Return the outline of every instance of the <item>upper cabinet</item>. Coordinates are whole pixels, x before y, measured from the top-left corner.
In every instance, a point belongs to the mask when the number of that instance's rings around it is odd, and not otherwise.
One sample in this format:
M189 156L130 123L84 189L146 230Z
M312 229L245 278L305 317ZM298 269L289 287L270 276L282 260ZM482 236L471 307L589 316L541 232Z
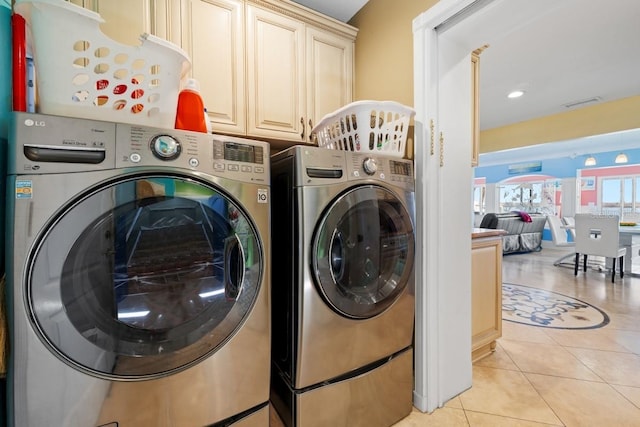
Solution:
M93 0L69 0L75 4L97 12L106 21L101 26L101 30L110 38L115 41L127 45L140 45L140 34L146 33L153 34L159 37L167 39L167 20L170 14L170 0L142 0L133 2L129 0L111 0L107 1Z
M76 3L100 13L106 21L102 31L113 39L124 44L137 44L139 35L145 32L164 38L182 47L189 54L192 64L190 75L199 81L201 92L214 132L299 143L315 143L311 129L325 115L353 101L354 46L357 29L286 0L144 0L133 2L129 0L71 0Z
M327 28L322 28L298 17L293 18L281 11L269 9L252 4L247 4L247 95L248 135L306 143L315 142L310 130L325 115L352 101L354 36L339 34Z
M278 13L248 4L247 9L247 75L247 90L248 134L268 138L279 138L295 141L306 141L305 123L306 115L305 97L305 25L300 21Z
M306 33L306 69L307 123L309 131L327 114L331 113L349 103L353 100L353 71L354 40L346 37L308 26ZM308 135L309 142L313 142L313 135Z
M202 97L214 131L218 132L245 135L247 128L246 91L245 66L246 62L245 47L245 27L244 2L240 0L182 0L181 45L192 59L192 76L198 80Z

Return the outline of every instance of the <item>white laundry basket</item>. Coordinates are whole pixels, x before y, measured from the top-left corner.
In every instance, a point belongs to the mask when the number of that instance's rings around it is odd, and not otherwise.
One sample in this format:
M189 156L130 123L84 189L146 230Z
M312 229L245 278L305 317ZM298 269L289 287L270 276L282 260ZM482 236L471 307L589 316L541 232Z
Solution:
M190 69L190 61L186 53L171 43L151 35L141 34L141 44L137 46L124 45L114 41L103 34L98 26L104 21L99 14L62 0L17 0L14 7L15 12L23 16L27 22L36 72L36 83L39 113L170 128L174 127L178 94L182 76Z
M408 131L410 120L416 113L413 109L394 101L367 101L353 102L324 117L312 130L316 135L318 146L330 149L346 151L378 153L402 158L405 154Z

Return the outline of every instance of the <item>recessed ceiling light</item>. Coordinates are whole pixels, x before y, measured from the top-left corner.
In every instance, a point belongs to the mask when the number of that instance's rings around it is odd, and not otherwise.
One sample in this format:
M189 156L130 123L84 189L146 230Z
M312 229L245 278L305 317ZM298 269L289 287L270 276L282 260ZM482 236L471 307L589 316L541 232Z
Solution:
M514 90L516 91L513 91L508 94L508 98L512 98L510 99L521 97L523 94L524 96L524 91L518 90Z

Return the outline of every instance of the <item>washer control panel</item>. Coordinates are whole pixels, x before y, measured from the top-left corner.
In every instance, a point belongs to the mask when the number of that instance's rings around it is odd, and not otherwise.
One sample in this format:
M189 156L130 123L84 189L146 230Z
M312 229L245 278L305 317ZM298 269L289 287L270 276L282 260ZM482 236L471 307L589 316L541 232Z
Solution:
M161 129L128 124L116 124L116 157L117 167L138 166L154 166L159 165L190 169L198 169L201 164L207 164L203 160L207 156L212 157L211 140L212 135L169 129Z
M12 114L7 168L9 174L33 174L60 173L144 167L170 168L201 172L209 175L238 181L264 184L268 185L270 181L270 147L267 142L206 133L148 127L138 125L29 113L16 112Z
M369 175L373 175L377 172L378 168L378 163L376 159L371 157L367 157L363 162L363 169L365 173Z
M116 127L114 123L21 112L14 112L11 116L9 136L7 170L9 174L32 174L65 173L113 169L115 165L115 141Z
M117 149L116 158L119 167L134 166L163 166L194 170L208 174L240 181L268 184L270 179L268 163L269 159L269 144L265 142L213 134L167 129L159 129L127 124L116 124Z
M150 148L152 152L155 156L161 160L172 160L176 158L180 155L181 150L181 146L179 141L174 137L170 135L160 134L152 138L150 144Z

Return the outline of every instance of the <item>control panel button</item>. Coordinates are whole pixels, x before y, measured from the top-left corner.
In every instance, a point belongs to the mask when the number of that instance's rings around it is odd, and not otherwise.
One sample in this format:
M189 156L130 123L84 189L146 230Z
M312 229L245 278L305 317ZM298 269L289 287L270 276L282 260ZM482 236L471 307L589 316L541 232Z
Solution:
M373 175L377 172L378 168L378 165L376 159L372 158L366 158L363 162L363 168L365 172L369 175Z
M189 161L189 165L194 168L196 168L199 164L199 162L197 158L190 158Z
M150 148L154 156L162 160L173 160L177 158L180 154L181 150L181 145L179 141L175 138L169 135L157 135L152 138L150 144Z
M133 163L137 163L141 161L141 155L138 153L132 153L131 155L130 153L129 160Z

